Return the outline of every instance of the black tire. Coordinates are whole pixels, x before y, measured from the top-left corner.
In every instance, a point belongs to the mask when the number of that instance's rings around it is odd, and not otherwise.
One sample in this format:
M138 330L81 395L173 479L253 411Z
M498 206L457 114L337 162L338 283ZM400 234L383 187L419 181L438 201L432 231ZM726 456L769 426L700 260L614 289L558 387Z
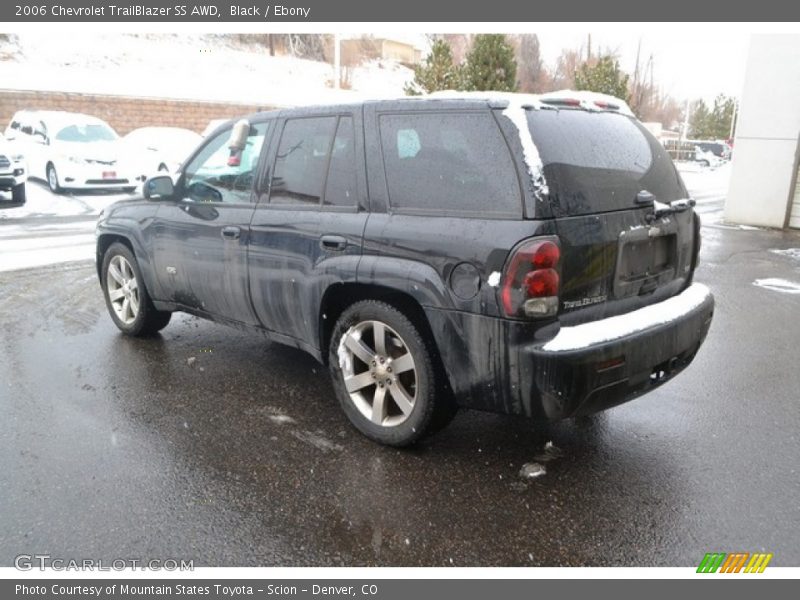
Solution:
M24 205L26 201L26 190L25 183L21 183L13 187L11 191L12 193L12 202L20 205Z
M125 245L119 242L114 242L106 251L103 257L101 272L101 280L103 292L109 314L117 327L126 335L141 337L155 334L166 326L171 318L171 312L157 310L153 305L148 293L137 262L131 250ZM126 322L121 319L113 306L110 296L108 280L110 266L115 257L122 257L131 267L137 284L138 298L138 310L131 322Z
M51 192L55 194L60 194L64 192L64 190L59 183L58 178L57 172L53 164L47 164L46 174L48 186Z
M446 425L455 413L451 399L443 390L447 387L441 370L437 368L438 359L434 345L406 315L396 308L384 302L369 300L353 304L344 311L334 327L329 347L329 367L336 395L344 412L354 427L367 437L381 444L398 447L408 446ZM383 323L396 333L413 360L414 394L413 407L401 423L389 425L377 424L364 415L346 389L339 352L343 338L352 328L371 321ZM369 396L377 390L376 384L366 388L365 396ZM394 398L388 385L386 389L387 398ZM359 360L359 365L370 367ZM402 376L396 375L395 382Z
M160 172L167 172L168 174L169 170L165 163L161 163L158 167L157 171Z
M699 164L704 167L709 167L710 165L709 161L705 160L701 160L700 162L699 160Z

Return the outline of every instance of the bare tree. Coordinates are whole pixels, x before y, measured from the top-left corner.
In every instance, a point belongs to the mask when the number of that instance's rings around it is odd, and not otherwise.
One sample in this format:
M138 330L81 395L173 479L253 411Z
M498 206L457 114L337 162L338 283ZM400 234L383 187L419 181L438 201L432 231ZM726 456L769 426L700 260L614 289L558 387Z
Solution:
M517 74L519 91L529 93L535 93L542 92L547 85L547 73L540 52L540 44L537 34L518 34L520 35L509 36L514 47L518 67Z

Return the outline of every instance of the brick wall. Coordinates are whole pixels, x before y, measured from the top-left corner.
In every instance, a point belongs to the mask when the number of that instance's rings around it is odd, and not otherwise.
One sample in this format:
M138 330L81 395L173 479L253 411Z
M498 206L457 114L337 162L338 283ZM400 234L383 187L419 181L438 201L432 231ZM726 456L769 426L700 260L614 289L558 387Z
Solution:
M0 131L4 130L15 112L24 109L59 110L84 113L98 117L106 121L121 135L142 126L169 126L182 127L202 133L210 120L235 117L262 110L269 110L271 106L265 105L260 106L229 103L221 103L185 100L170 100L155 98L53 92L0 90Z

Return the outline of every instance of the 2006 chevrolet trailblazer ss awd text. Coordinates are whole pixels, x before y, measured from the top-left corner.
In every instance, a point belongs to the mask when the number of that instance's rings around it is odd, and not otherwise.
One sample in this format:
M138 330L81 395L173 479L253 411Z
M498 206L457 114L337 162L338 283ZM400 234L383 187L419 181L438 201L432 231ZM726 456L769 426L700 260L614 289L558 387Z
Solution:
M384 444L406 445L445 425L460 406L551 420L591 413L622 403L664 382L691 363L710 326L715 301L705 286L692 283L700 246L699 221L685 187L667 153L620 101L602 96L561 92L538 97L514 95L451 95L266 112L220 126L187 161L176 184L166 175L147 180L143 198L122 201L105 210L97 226L97 267L110 315L120 330L131 335L153 334L167 325L174 310L265 332L273 340L302 348L329 366L336 394L347 417L362 433Z

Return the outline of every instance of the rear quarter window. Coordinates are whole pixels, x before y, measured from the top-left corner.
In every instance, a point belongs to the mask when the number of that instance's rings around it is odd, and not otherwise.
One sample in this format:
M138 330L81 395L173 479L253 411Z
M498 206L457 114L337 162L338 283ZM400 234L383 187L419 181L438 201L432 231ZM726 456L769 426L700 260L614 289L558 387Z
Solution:
M483 113L473 112L409 113L384 114L380 116L380 132L390 207L400 212L473 216L521 216L521 194L518 177L506 142L493 116L488 111Z

